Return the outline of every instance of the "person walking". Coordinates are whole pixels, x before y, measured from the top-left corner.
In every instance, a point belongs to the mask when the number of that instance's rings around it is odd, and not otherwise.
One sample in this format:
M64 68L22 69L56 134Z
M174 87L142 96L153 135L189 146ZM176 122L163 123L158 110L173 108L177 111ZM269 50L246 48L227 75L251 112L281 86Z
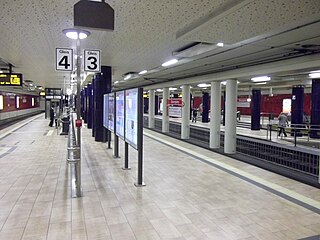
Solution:
M192 112L192 122L195 122L196 124L197 118L197 110L195 107Z
M55 107L51 106L50 111L50 121L49 126L52 127L53 127L54 115L55 115L54 108Z
M279 122L278 127L279 125L279 133L278 135L280 138L281 134L282 132L286 138L287 137L286 130L285 132L285 127L286 127L288 123L288 119L286 115L284 114L286 113L281 112L278 118Z

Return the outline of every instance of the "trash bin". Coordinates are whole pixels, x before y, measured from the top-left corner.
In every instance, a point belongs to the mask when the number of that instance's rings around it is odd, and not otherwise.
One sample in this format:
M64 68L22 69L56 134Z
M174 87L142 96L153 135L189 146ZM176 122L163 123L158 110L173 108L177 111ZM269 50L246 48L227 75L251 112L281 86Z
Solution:
M69 125L70 121L69 116L65 116L67 117L64 117L61 119L62 123L62 129L60 135L68 135L69 129Z

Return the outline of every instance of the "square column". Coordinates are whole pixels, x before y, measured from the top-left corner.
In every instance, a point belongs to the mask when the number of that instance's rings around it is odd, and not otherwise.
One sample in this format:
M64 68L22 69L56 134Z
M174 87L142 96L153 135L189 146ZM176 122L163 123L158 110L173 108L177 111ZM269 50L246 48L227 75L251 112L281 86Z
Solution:
M237 123L236 119L237 115L236 113L237 109L237 80L227 80L226 89L226 107L225 112L226 116L225 125L224 149L224 152L228 154L232 154L236 153L236 127Z
M210 142L209 147L215 149L220 148L220 133L221 113L221 83L219 82L213 82L215 81L211 82L211 91L210 120Z
M154 128L155 126L155 90L149 90L149 110L148 127L150 128Z
M169 122L168 107L167 105L169 97L169 89L170 88L167 87L163 88L163 104L162 123L162 132L164 133L168 133L169 131Z
M188 85L183 85L182 88L182 100L183 104L182 109L181 135L181 139L189 139L190 135L190 86Z

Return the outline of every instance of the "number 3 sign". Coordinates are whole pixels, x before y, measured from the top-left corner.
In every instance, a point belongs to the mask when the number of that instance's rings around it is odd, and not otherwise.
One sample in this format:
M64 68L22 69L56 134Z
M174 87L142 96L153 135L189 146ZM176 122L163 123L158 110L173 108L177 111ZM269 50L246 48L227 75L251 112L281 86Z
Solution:
M84 50L84 71L95 72L100 72L100 51L98 50Z

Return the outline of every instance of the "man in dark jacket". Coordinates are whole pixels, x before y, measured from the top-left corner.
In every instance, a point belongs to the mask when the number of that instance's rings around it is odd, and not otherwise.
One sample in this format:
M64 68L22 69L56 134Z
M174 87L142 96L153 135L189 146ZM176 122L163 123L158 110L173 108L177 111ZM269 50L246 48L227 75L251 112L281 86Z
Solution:
M50 121L49 126L52 127L53 127L54 115L54 110L53 106L51 106L50 111Z

